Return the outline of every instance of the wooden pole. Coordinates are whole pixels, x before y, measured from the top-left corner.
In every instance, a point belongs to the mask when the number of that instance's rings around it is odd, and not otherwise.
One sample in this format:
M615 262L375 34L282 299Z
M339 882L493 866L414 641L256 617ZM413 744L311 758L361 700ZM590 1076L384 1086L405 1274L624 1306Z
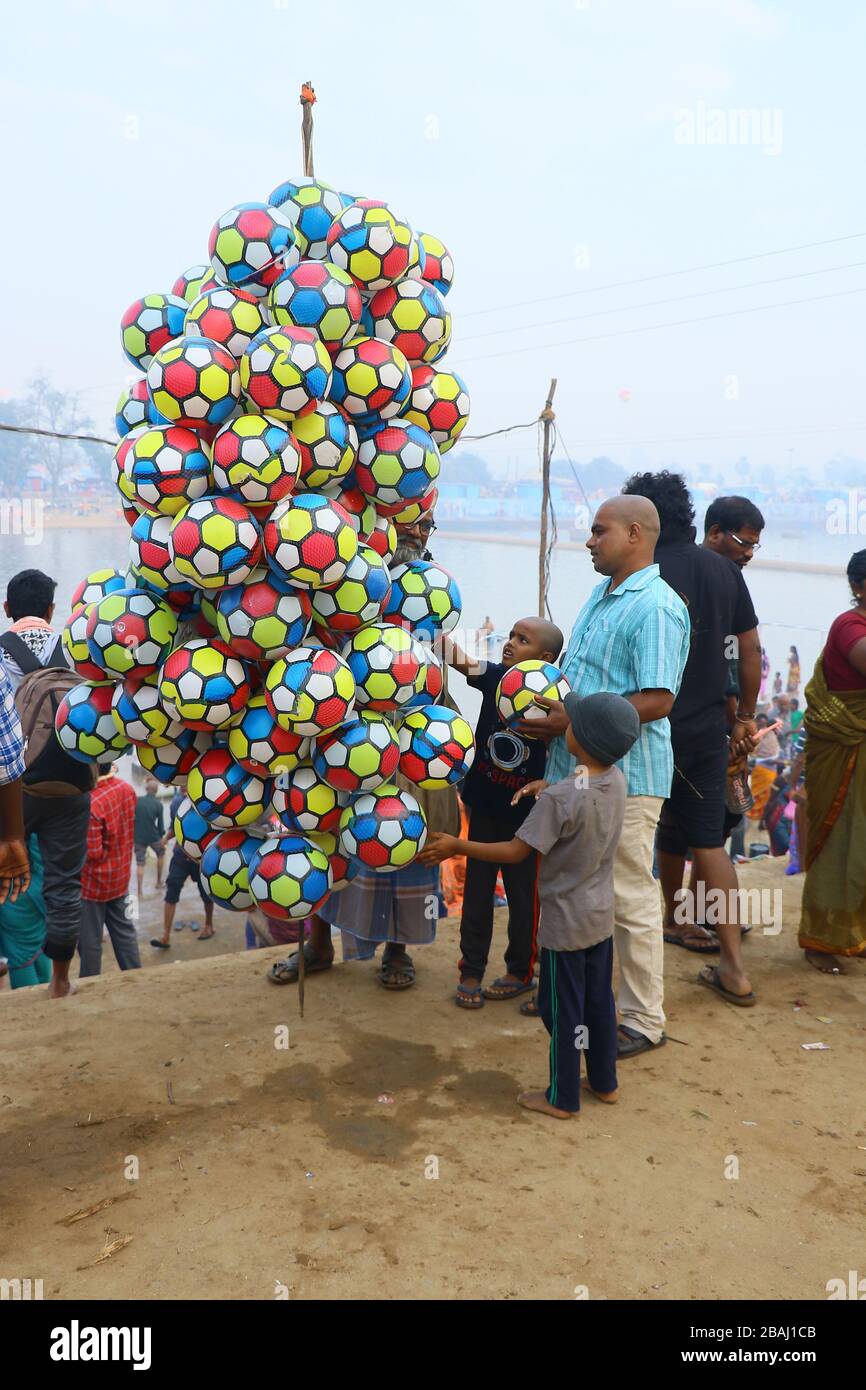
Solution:
M315 91L310 80L302 85L300 97L303 112L302 119L302 138L303 170L304 176L314 178L313 151L313 123L312 108L316 100Z
M538 613L543 619L546 615L548 578L547 571L548 517L550 500L550 469L552 446L552 427L555 420L552 404L558 380L554 377L551 381L545 406L539 418L543 424L542 491L539 550L539 587Z
M314 178L313 145L313 121L312 108L316 101L316 96L311 80L302 85L300 96L300 103L302 107L302 152L304 177ZM304 1017L305 979L305 948L306 942L303 920L300 925L300 937L298 945L298 997L300 1017Z

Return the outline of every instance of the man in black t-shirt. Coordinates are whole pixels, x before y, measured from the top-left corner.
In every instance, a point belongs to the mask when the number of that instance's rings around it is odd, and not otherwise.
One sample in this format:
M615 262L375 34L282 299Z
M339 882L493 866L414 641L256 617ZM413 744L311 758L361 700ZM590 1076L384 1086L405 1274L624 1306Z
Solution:
M663 804L655 840L660 880L665 900L665 940L697 954L721 954L718 966L707 966L697 978L729 1002L748 1007L756 1002L742 962L737 875L725 849L725 802L729 756L726 709L730 659L738 658L739 702L729 740L734 753L747 751L757 731L755 717L760 678L761 654L757 620L740 568L722 554L695 544L694 513L684 478L666 471L635 475L623 486L624 493L648 497L656 505L662 527L655 557L662 577L687 604L691 625L690 652L670 719L675 771L670 797ZM696 920L695 909L701 902L712 903L717 940ZM693 860L695 894L683 897L683 870L687 852Z
M761 545L761 536L766 523L763 515L751 500L740 494L716 497L705 512L703 546L728 558L743 571ZM735 848L742 854L745 829L744 815L737 811L726 810L725 823L725 840L731 839L730 855L736 860ZM733 657L729 664L729 679L727 697L729 726L733 724L740 697L738 661Z
M496 691L503 673L522 660L557 660L563 645L563 635L555 625L539 618L524 618L515 622L504 645L501 664L468 657L449 639L443 639L443 657L484 696L475 735L475 759L461 789L462 800L470 810L469 839L489 843L511 840L533 805L528 796L513 807L513 797L522 787L543 777L547 750L543 739L528 739L506 727L496 709ZM534 854L518 864L501 865L472 860L467 861L460 935L461 959L456 1003L463 1008L479 1009L485 1000L511 999L531 989L536 955L538 912L536 886L537 858ZM506 973L485 990L481 988L492 938L495 884L501 867L509 910Z

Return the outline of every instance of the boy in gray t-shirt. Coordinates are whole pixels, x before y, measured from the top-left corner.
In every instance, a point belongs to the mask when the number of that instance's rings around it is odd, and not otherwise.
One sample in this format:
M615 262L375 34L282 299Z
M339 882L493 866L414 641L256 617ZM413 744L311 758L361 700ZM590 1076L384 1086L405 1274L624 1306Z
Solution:
M566 745L579 764L573 775L549 787L544 782L532 783L517 793L515 800L526 794L538 795L536 805L511 841L492 844L461 840L447 835L431 835L419 860L432 865L454 855L500 863L516 863L537 850L541 857L539 873L541 971L538 1008L550 1036L550 1082L546 1091L524 1093L517 1099L527 1108L558 1118L570 1118L580 1110L580 1054L585 1051L589 1089L607 1104L616 1101L617 1024L612 985L614 897L613 864L625 811L626 787L622 773L615 766L640 735L640 721L635 707L620 695L600 693L581 699L570 693L563 702L571 723L566 732Z

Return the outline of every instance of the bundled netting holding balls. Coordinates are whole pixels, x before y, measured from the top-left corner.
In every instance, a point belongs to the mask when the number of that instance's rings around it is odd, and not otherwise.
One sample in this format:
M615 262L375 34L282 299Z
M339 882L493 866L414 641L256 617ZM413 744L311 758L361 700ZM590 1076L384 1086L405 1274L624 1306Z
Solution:
M55 727L60 744L80 762L107 762L129 753L164 786L186 789L172 828L180 849L201 863L201 884L215 901L237 912L258 908L279 921L306 916L360 872L392 872L411 863L425 842L426 824L417 799L393 783L399 775L427 791L458 785L472 761L472 739L464 720L443 705L444 670L430 643L459 622L462 601L454 576L429 560L394 565L398 537L436 506L442 457L456 444L469 416L469 390L445 364L453 330L446 300L455 273L451 253L438 237L414 228L389 202L339 192L325 181L293 176L203 221L200 248L127 307L120 322L121 349L131 369L115 409L117 444L108 465L130 533L124 567L93 569L77 585L61 639L66 661L80 681L59 704ZM513 691L514 710L524 711L524 694Z

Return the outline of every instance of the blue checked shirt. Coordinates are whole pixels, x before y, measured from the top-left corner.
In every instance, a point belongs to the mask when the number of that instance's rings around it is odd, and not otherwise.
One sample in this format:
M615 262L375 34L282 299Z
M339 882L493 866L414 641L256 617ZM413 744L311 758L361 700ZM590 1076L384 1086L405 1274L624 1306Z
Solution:
M610 578L597 585L576 619L561 668L578 697L604 691L626 696L648 689L665 689L677 695L689 649L690 624L685 604L660 576L658 565L653 564L632 574L610 593ZM674 771L669 720L665 718L641 725L641 736L618 765L626 778L628 796L669 796ZM576 761L569 755L563 737L551 741L545 774L547 782L559 781L571 774Z
M24 745L22 729L15 705L12 684L1 657L0 659L0 785L13 781L21 777L24 772Z

